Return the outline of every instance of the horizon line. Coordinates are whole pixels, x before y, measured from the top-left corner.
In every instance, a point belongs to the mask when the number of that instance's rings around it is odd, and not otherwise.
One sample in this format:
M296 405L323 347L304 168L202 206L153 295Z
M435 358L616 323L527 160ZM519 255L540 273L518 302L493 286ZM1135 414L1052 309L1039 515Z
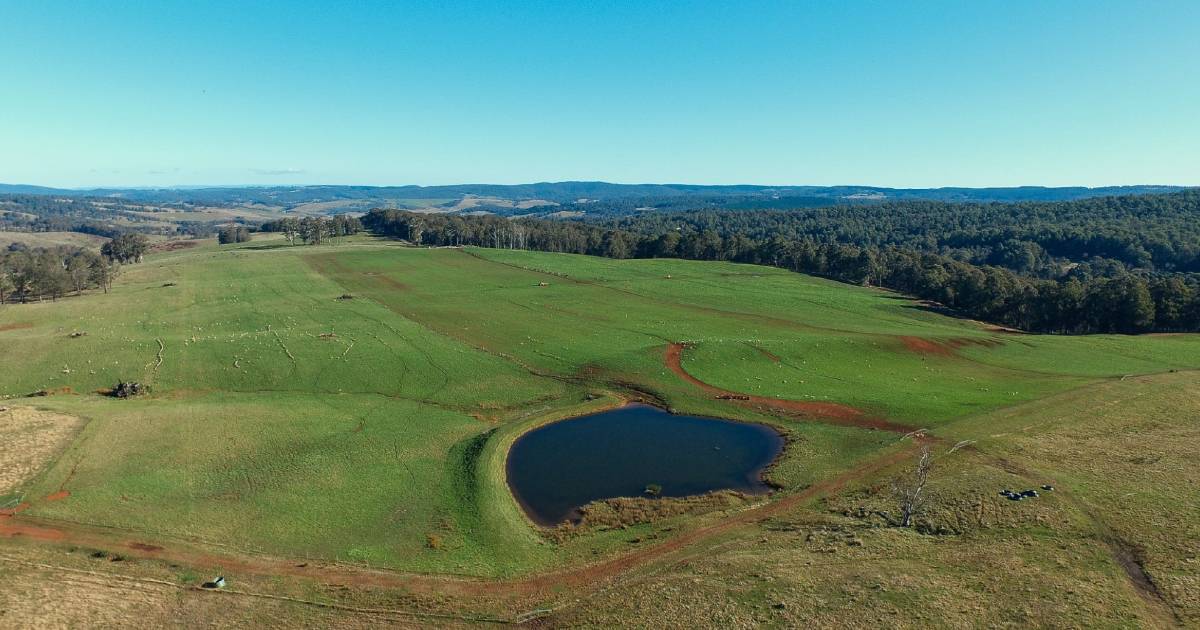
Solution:
M744 187L769 188L859 188L897 190L936 190L959 189L976 190L999 189L1059 189L1076 188L1087 189L1153 187L1174 188L1198 188L1200 184L1177 184L1155 183L1086 185L1082 184L1047 185L1041 184L997 185L972 186L966 185L914 186L889 186L869 184L769 184L747 183L721 184L689 182L622 182L603 180L546 180L515 183L465 182L447 184L417 184L413 183L397 184L292 183L190 184L148 185L55 186L40 184L0 182L0 187L28 187L70 192L142 190L177 191L215 189L315 188L320 187L369 188L437 188L471 186L489 186L508 187L567 184L602 184L618 186L697 186L719 188Z

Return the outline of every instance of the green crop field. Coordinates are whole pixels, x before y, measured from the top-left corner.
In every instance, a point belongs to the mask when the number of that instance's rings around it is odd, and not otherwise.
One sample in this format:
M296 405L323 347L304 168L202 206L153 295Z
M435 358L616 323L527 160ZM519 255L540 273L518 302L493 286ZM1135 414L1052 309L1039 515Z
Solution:
M770 423L787 434L789 446L769 476L781 489L765 502L777 502L899 448L898 434L849 421L831 424L785 403L838 403L863 417L931 431L939 440L975 440L971 457L1002 457L1079 488L1072 514L1108 511L1121 492L1137 492L1135 467L1122 473L1119 488L1101 487L1102 472L1089 462L1106 430L1125 431L1122 416L1091 427L1076 409L1092 393L1166 403L1166 395L1191 393L1200 358L1200 335L1070 337L1027 335L949 317L895 294L747 264L669 260L620 260L506 250L418 249L364 238L309 248L271 241L219 248L213 245L151 255L144 264L126 266L111 292L0 308L0 394L4 405L34 406L83 418L87 423L51 463L12 494L24 502L22 518L116 529L153 544L181 543L248 554L431 574L501 578L530 575L615 556L646 540L662 540L722 521L720 511L554 537L532 527L508 492L503 473L507 447L523 432L542 423L641 398L677 411ZM1129 524L1170 499L1150 492L1130 503L1108 527L1130 540ZM1151 554L1146 569L1182 594L1188 587L1188 566ZM946 493L996 492L967 466L956 465ZM1089 547L1067 563L1118 576L1106 556ZM149 384L149 395L122 401L100 393L122 380ZM1004 528L1003 537L1037 535L1038 523ZM1187 555L1167 541L1153 539L1136 544ZM717 399L716 391L756 397L750 402ZM682 344L680 365L670 366L667 350ZM751 607L769 603L761 593L738 600ZM597 600L597 611L619 606L615 595ZM951 564L953 550L942 546L934 563ZM1067 454L1072 465L1057 472L1055 458ZM759 398L784 400L783 407L754 403ZM787 542L770 533L771 550ZM719 568L743 565L750 553ZM926 543L893 542L906 550ZM1075 521L1072 537L1088 528ZM1156 430L1172 432L1165 417Z

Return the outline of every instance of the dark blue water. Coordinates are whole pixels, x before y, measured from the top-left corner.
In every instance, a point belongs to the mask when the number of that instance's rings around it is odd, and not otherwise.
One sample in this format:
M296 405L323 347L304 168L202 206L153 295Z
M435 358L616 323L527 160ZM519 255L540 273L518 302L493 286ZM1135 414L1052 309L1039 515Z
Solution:
M644 496L648 484L661 486L661 496L678 497L725 489L762 494L770 489L761 479L762 470L782 452L783 438L768 426L673 414L645 405L630 405L618 409L552 423L536 429L515 440L507 460L508 484L530 518L539 524L552 525L578 516L577 508L599 499Z

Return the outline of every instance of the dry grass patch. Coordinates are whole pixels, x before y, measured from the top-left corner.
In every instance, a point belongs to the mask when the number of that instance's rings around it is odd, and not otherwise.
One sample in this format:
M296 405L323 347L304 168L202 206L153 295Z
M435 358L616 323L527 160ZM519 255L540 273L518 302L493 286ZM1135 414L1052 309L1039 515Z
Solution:
M1187 625L1200 623L1200 524L1197 520L1197 507L1200 503L1200 373L1182 372L1114 381L1037 404L1037 421L1015 414L1009 419L1000 414L995 428L1011 430L987 447L1005 451L1007 457L1033 469L1051 471L1064 491L1069 492L1087 514L1101 525L1105 535L1124 542L1179 620Z
M734 491L723 490L694 496L657 498L637 497L626 497L598 500L580 508L580 518L578 522L566 522L549 531L550 538L563 540L577 535L599 530L622 529L636 525L650 523L683 515L696 515L744 507L756 500L748 495Z
M13 492L37 473L59 452L64 448L83 423L79 418L49 411L43 411L26 407L11 407L0 413L0 495Z
M132 562L113 563L107 558L95 558L85 551L40 551L14 546L0 547L0 579L6 586L0 589L0 626L12 628L109 628L220 627L299 628L430 627L422 618L360 613L243 592L206 592L193 587L200 576L180 567L175 575ZM311 591L301 591L300 597L311 596ZM254 593L263 585L251 584Z
M1096 541L1077 537L1053 537L1015 531L978 536L926 536L914 531L847 524L815 515L797 515L797 521L765 523L756 531L700 549L666 567L626 579L613 588L600 591L555 614L552 625L567 627L712 627L735 628L780 627L859 628L1135 626L1149 621L1136 595L1130 591L1119 571L1108 562L1106 549Z
M85 233L60 231L56 232L8 232L0 231L0 249L6 248L12 243L20 243L30 247L45 247L68 246L96 249L110 239Z

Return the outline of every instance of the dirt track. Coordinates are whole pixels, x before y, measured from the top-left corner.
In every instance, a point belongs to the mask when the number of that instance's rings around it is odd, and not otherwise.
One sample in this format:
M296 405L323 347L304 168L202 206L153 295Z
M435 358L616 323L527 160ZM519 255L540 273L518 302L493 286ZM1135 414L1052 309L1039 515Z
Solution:
M0 514L0 537L20 537L120 552L126 556L152 559L230 573L269 576L282 575L315 580L322 583L401 589L420 594L498 598L514 601L543 601L563 592L584 591L599 587L630 570L687 551L713 538L793 509L814 498L835 492L850 482L871 476L909 457L918 446L918 442L863 463L839 475L792 494L779 495L772 501L731 515L719 521L600 562L508 581L458 578L408 574L337 564L328 564L204 549L203 545L182 540L143 540L129 531L35 518L21 513L27 504ZM914 428L871 417L859 410L840 404L781 400L752 396L731 402L776 410L806 419L842 425L908 433ZM739 396L701 382L687 373L680 364L683 345L671 343L664 354L668 367L682 378L714 395ZM55 495L42 500L63 498Z
M429 596L485 597L519 606L544 605L554 599L602 588L631 570L668 559L675 561L704 552L705 542L777 515L784 514L816 498L837 492L849 483L872 476L907 459L920 447L922 441L914 441L796 493L779 496L770 502L728 516L714 523L684 532L672 538L592 564L506 581L415 575L360 567L208 550L201 545L185 541L154 540L152 544L127 531L35 518L22 513L28 504L0 512L0 537L33 539L39 541L108 550L128 556L180 564L199 569L212 569L233 575L290 576L332 585L391 588ZM856 409L834 403L812 403L755 397L730 402L779 410L814 421L908 433L913 428L870 417ZM1169 622L1171 612L1133 556L1126 558L1125 547L1108 538L1113 555L1148 602L1153 605L1159 618ZM713 395L739 395L707 384L686 373L681 364L683 344L670 344L663 355L667 366L680 377ZM1010 469L1014 465L1004 460L989 462ZM1103 524L1095 519L1100 532L1104 532ZM52 495L42 500L66 498Z
M545 598L565 589L576 590L593 588L633 568L653 562L714 537L792 509L814 498L839 490L848 483L872 475L909 457L918 445L914 443L907 447L863 463L835 477L817 483L802 491L732 515L716 523L689 531L661 543L597 563L510 581L473 580L405 574L361 568L201 550L186 542L150 544L133 539L129 533L118 530L44 520L13 514L0 514L0 537L22 537L111 550L120 549L124 555L168 561L198 568L219 568L232 574L285 575L313 579L321 582L350 585L400 588L419 593L468 596L498 596L515 599Z

